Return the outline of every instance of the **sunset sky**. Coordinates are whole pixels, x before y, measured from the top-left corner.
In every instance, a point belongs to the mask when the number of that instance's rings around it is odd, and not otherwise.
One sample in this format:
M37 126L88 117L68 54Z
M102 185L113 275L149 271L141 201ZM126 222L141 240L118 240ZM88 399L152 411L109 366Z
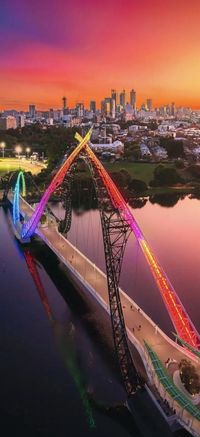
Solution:
M200 0L47 0L0 0L0 109L14 108L27 110L28 104L33 103L40 109L57 108L61 106L61 97L66 95L70 107L79 101L84 101L86 106L91 99L95 99L98 104L105 97L110 95L110 88L116 88L119 92L123 87L128 91L133 87L137 92L137 105L141 104L146 98L151 97L155 105L164 104L175 101L177 105L185 105L200 109Z

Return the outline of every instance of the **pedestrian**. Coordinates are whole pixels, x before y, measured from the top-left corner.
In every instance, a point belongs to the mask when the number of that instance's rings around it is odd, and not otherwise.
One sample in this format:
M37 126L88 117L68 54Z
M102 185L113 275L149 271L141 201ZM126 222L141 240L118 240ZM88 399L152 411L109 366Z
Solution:
M138 314L140 312L140 308L138 306Z

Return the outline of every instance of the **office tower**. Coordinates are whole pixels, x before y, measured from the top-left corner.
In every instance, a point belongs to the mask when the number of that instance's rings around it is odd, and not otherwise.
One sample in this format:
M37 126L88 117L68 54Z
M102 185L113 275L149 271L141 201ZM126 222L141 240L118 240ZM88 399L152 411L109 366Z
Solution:
M29 114L30 118L33 118L34 119L36 115L36 109L35 105L29 105Z
M16 129L17 127L17 122L15 117L13 116L9 116L5 117L0 117L0 130Z
M81 102L76 104L76 108L77 116L79 117L83 117L84 115L84 104Z
M22 128L25 126L25 119L24 115L20 114L18 114L17 113L16 118L17 127Z
M116 103L115 99L111 98L110 105L110 114L113 119L115 118L116 108Z
M176 111L175 103L173 102L172 101L171 108L171 115L174 116Z
M50 118L54 119L54 110L55 109L51 108L49 110L49 118L52 119Z
M123 106L124 109L126 102L126 97L125 90L123 90L120 94L120 105Z
M152 111L153 107L152 99L148 98L146 102L146 106L148 111Z
M67 100L65 96L62 98L63 106L63 115L67 115Z
M63 106L63 110L65 110L66 109L67 101L66 97L64 97L62 98Z
M111 89L111 99L115 100L115 108L117 104L117 94L116 89Z
M130 103L134 110L136 109L136 92L133 88L130 92Z
M90 111L94 113L96 113L96 101L90 101Z

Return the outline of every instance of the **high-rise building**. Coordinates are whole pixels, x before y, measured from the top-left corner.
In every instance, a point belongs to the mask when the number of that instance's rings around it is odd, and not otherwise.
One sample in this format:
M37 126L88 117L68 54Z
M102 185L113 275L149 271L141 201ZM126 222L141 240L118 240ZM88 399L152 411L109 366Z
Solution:
M113 119L115 118L116 108L116 103L115 99L111 98L110 105L110 114Z
M30 118L33 118L33 120L36 116L36 109L35 105L29 105L29 114Z
M77 103L76 106L77 117L83 117L84 115L84 105L81 101L80 103Z
M96 113L96 101L90 101L90 111L94 113Z
M62 98L63 106L63 116L67 115L67 100L65 96Z
M148 98L146 102L146 106L148 111L152 111L153 107L152 99Z
M49 117L50 119L54 119L54 110L55 109L51 108L49 110Z
M22 128L24 127L25 123L25 118L23 114L17 114L16 119L17 127Z
M63 106L63 110L66 109L67 105L67 100L65 96L62 98Z
M120 104L124 109L126 102L126 94L124 89L120 94Z
M115 108L117 104L118 103L117 100L117 94L116 89L111 89L111 99L115 100Z
M175 103L173 102L172 101L171 108L171 115L174 116L176 111Z
M0 120L0 130L16 129L17 127L17 122L15 117L11 116L6 116L8 117L1 117Z
M136 92L133 88L130 92L130 104L133 108L135 111L136 107Z

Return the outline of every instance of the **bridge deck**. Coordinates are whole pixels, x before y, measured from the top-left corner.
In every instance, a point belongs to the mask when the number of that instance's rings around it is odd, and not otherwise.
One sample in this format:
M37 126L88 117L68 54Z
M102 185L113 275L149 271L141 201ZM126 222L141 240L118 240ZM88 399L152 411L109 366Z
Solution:
M124 315L128 336L131 342L135 345L141 347L143 354L143 359L147 361L146 364L150 366L150 361L144 345L145 341L152 347L165 367L165 364L168 358L175 360L179 363L183 358L190 359L194 364L200 374L200 360L196 358L188 351L178 345L160 330L155 324L137 305L132 299L121 290L120 294ZM36 232L71 270L77 273L88 286L89 291L93 290L93 295L97 297L104 307L109 311L108 292L106 275L100 270L57 231L57 227L53 221L46 227L40 227ZM22 213L28 216L32 215L33 209L24 199L20 199L20 209ZM189 423L191 422L191 417L184 409L184 420ZM167 373L172 377L173 364L167 369ZM198 429L198 433L193 435L200 435L200 422L198 422L197 427L195 423L195 429ZM183 417L183 411L180 410L181 417ZM196 423L198 419L193 419Z

